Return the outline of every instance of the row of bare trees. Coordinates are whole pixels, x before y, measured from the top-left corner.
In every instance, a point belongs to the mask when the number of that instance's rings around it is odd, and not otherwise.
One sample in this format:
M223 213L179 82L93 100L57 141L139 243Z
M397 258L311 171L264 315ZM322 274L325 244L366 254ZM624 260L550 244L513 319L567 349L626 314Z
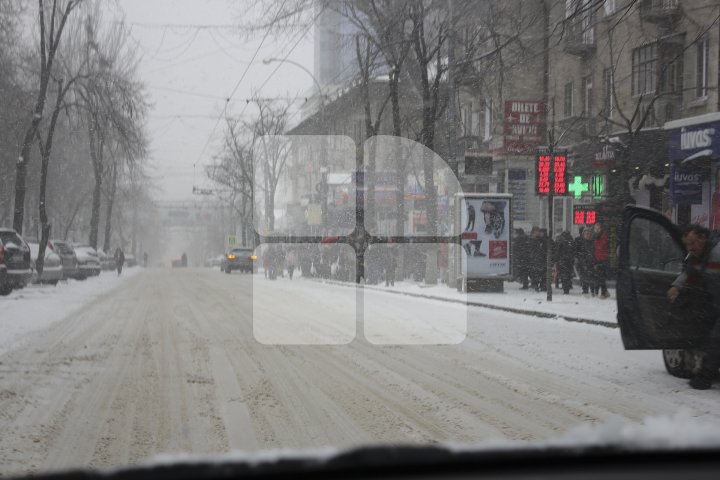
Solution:
M105 221L102 249L108 251L113 241L113 221L127 221L131 193L146 185L143 169L147 147L144 126L148 105L142 83L138 79L137 70L139 58L129 41L129 32L122 20L103 18L103 3L95 0L38 0L36 5L10 0L0 6L0 18L3 28L0 38L0 51L5 53L0 60L6 68L0 68L2 86L1 95L9 100L9 108L0 113L0 122L10 127L3 131L0 159L0 224L9 223L11 211L13 229L28 236L37 235L40 245L37 269L42 272L45 247L51 236L85 241L94 248L99 248L101 218ZM27 18L32 19L29 39L23 37L18 27ZM116 235L115 242L120 243L122 239Z

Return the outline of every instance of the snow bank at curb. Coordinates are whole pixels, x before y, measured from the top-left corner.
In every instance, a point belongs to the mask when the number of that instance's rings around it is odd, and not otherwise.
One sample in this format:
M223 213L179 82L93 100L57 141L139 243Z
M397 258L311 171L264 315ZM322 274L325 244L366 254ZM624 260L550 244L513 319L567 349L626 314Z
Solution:
M123 282L140 272L141 268L135 267L124 270L123 275L119 277L112 272L103 272L99 277L92 277L83 281L69 280L65 282L60 282L57 286L43 285L31 285L21 290L16 290L6 297L0 297L0 354L4 353L18 343L23 336L33 331L44 329L96 298L115 288Z

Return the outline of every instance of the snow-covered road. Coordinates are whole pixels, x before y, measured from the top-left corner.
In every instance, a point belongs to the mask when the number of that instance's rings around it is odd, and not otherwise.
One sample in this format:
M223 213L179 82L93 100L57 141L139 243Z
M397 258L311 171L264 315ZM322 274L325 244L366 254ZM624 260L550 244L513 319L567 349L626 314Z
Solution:
M547 441L577 426L617 421L636 424L649 416L674 415L681 410L704 421L718 422L719 391L689 391L684 381L666 375L659 352L625 352L617 329L514 314L394 294L365 290L359 298L355 289L298 279L270 282L256 275L254 290L250 275L225 275L216 270L155 270L143 271L120 281L110 291L92 296L80 310L23 336L23 341L0 351L0 474L54 470L71 467L127 465L159 453L213 453L274 448L305 448L393 442L414 443L454 442L475 443L493 439ZM425 326L442 322L442 328L425 332L449 340L449 345L398 345L396 340L422 341L407 334L415 319ZM282 324L289 312L310 312L315 324ZM336 345L272 345L273 341L305 343L322 338ZM364 321L355 322L356 299L360 298Z

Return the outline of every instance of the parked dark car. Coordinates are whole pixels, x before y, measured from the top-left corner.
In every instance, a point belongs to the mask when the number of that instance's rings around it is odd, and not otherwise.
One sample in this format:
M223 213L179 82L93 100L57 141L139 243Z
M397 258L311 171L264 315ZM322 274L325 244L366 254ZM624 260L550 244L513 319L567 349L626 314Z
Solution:
M255 262L257 258L252 248L234 248L224 256L221 262L221 269L225 272L229 274L234 270L239 270L242 272L256 273L257 269Z
M625 209L621 232L617 284L618 322L624 346L629 350L662 350L665 367L669 374L682 378L691 378L699 366L701 356L698 349L705 344L714 320L705 307L704 293L698 288L684 288L678 299L671 303L666 293L681 271L687 252L683 244L680 228L675 225L660 212L647 208L630 206Z
M72 246L67 242L59 240L51 240L48 245L61 258L63 269L63 279L67 280L69 278L82 280L86 277L79 271L77 256Z
M0 228L0 295L7 295L15 288L23 288L32 279L31 255L30 248L20 235L14 229Z

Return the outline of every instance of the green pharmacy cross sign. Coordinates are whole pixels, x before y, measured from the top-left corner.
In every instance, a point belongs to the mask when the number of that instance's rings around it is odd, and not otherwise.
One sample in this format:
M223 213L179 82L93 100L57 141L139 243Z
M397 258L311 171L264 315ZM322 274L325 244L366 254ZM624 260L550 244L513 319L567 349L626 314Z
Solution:
M592 193L595 198L599 198L603 196L605 192L605 188L604 177L601 175L594 175L592 181Z
M589 191L589 187L588 183L582 183L582 176L575 176L573 182L568 184L568 191L572 192L575 198L581 198L583 193Z

